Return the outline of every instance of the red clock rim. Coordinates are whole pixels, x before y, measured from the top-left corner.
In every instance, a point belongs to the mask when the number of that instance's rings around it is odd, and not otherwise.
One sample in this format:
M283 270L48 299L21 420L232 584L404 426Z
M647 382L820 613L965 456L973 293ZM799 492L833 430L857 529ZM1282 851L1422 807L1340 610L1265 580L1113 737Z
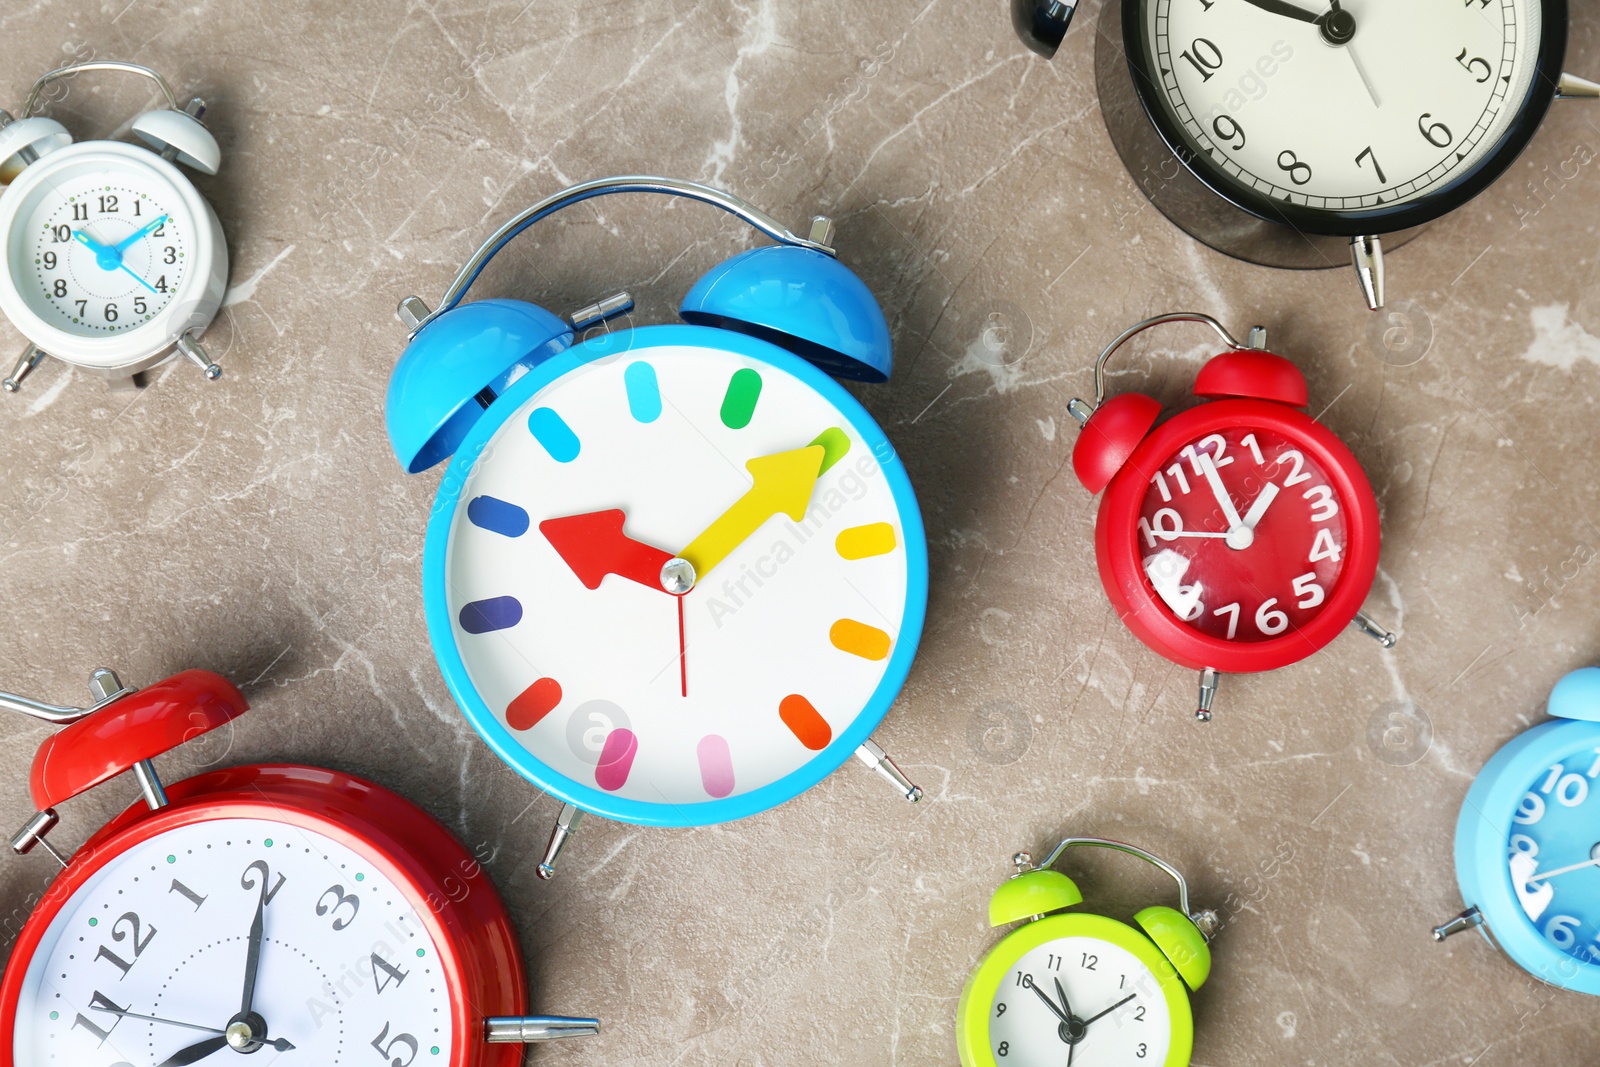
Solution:
M457 856L477 862L449 831L411 802L370 781L328 769L286 764L266 764L229 768L192 777L167 788L169 806L153 812L139 801L92 835L41 897L15 943L0 984L0 1062L12 1062L19 1000L25 977L46 930L87 880L132 848L176 827L223 818L259 818L315 831L361 853L405 894L436 946L440 971L451 993L452 1054L446 1067L512 1067L521 1060L522 1045L490 1046L482 1040L481 1020L492 1015L523 1015L527 998L526 974L519 944L502 901L480 869L484 883L461 898L462 915L448 923L430 901L428 882L461 881L447 866ZM488 988L498 975L500 989Z
M1172 417L1143 440L1106 490L1097 516L1096 547L1103 587L1127 627L1150 648L1179 664L1196 670L1209 667L1224 673L1254 673L1282 668L1308 657L1332 642L1354 618L1370 591L1377 572L1380 544L1377 502L1367 478L1355 456L1329 429L1302 413L1279 403L1250 399L1211 401ZM1207 434L1235 428L1264 429L1295 441L1324 468L1345 512L1347 540L1344 570L1324 609L1307 625L1262 642L1232 642L1198 632L1176 618L1148 582L1136 544L1137 524L1148 482L1161 463L1183 445Z

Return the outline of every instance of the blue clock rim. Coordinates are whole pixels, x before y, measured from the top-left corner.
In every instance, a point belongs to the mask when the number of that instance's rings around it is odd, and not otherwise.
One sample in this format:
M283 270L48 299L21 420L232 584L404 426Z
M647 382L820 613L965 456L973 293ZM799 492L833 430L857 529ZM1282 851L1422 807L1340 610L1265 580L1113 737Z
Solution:
M508 387L467 433L441 481L427 528L423 564L425 618L435 658L455 702L473 728L502 761L542 791L587 812L613 820L648 826L687 827L720 824L770 810L815 786L850 758L884 718L908 677L924 628L928 587L928 563L925 528L909 475L897 450L866 409L833 378L804 360L762 339L708 327L672 324L643 326L592 337L543 362ZM533 756L496 717L472 684L456 643L444 586L450 531L466 481L491 438L533 395L569 372L596 361L668 346L702 346L742 355L792 374L831 402L878 459L898 509L906 553L907 580L905 613L899 636L880 682L858 716L832 743L790 774L748 793L690 804L643 801L617 796L569 778Z
M1584 962L1549 943L1526 917L1517 899L1508 867L1502 858L1518 801L1538 775L1552 764L1555 754L1586 744L1600 744L1600 723L1575 720L1553 720L1531 728L1500 749L1482 769L1463 802L1456 833L1455 862L1463 901L1480 910L1496 944L1521 968L1544 982L1573 991L1600 996L1600 965Z

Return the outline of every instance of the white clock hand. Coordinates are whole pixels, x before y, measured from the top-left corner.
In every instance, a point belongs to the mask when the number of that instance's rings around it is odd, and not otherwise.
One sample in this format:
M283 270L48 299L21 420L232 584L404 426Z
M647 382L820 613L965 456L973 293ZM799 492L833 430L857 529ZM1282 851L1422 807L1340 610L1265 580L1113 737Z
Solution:
M1251 506L1244 517L1243 524L1246 528L1253 531L1280 490L1279 486L1275 483L1269 483L1261 492Z
M1525 879L1526 883L1531 884L1535 882L1543 881L1573 871L1590 867L1600 866L1600 844L1597 844L1592 851L1591 859L1583 862L1535 875Z
M1230 531L1240 528L1243 524L1229 493L1221 478L1213 457L1208 453L1198 452L1200 465L1208 483L1228 524Z

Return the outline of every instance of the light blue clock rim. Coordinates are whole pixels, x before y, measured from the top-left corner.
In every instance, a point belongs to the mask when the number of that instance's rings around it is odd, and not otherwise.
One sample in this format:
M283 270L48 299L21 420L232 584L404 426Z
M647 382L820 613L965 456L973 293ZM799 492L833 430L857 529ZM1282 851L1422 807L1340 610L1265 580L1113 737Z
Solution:
M1528 920L1517 899L1505 857L1513 816L1524 793L1544 770L1583 746L1600 745L1600 723L1571 720L1555 720L1533 727L1507 744L1487 762L1466 796L1457 825L1455 863L1463 901L1479 909L1496 943L1517 965L1538 979L1562 988L1600 996L1600 966L1587 963L1553 946Z
M508 387L481 417L461 443L441 482L427 530L423 562L425 617L435 657L454 700L476 732L506 764L544 792L600 817L641 825L679 827L713 825L764 812L810 789L848 760L884 718L908 677L925 623L928 588L928 562L925 529L912 485L898 452L865 408L835 380L800 358L766 341L720 329L688 325L652 325L596 336L544 361ZM691 804L648 802L617 796L567 777L532 755L496 717L474 687L457 646L448 603L446 573L450 535L465 483L492 436L535 394L567 373L598 360L623 358L667 346L702 346L747 357L793 375L832 403L879 462L898 508L906 554L907 582L904 620L881 681L858 716L832 743L790 774L748 793Z

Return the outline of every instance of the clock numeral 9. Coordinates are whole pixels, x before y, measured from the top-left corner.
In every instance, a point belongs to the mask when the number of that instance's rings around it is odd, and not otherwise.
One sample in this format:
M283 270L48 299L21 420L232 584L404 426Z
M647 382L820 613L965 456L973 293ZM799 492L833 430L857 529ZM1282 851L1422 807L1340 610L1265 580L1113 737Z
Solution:
M1218 115L1212 123L1213 132L1224 141L1231 142L1237 137L1237 144L1230 143L1226 146L1235 152L1245 147L1247 140L1245 133L1239 123L1229 115Z
M1470 73L1474 68L1482 67L1482 76L1475 79L1478 84L1486 83L1492 76L1493 71L1490 65L1485 59L1477 57L1467 60L1468 49L1464 47L1456 58L1457 62Z
M1216 44L1206 38L1195 38L1190 49L1182 52L1181 57L1187 60L1201 76L1203 81L1209 81L1213 76L1213 72L1223 64L1223 56Z
M406 1033L397 1034L392 1040L388 1037L390 1025L386 1023L379 1035L371 1042L371 1046L385 1059L390 1061L391 1067L409 1067L419 1053L419 1043L415 1037ZM403 1060L394 1054L396 1045L409 1045L410 1056Z
M1279 169L1285 171L1293 184L1302 186L1310 182L1313 176L1313 171L1310 165L1298 159L1297 155L1293 151L1285 150L1279 154L1277 161Z
M1441 122L1427 123L1433 113L1423 113L1418 120L1418 129L1429 143L1440 148L1448 147L1453 141L1453 135L1449 127Z
M1530 791L1519 802L1517 811L1512 820L1519 825L1534 825L1540 821L1545 813L1545 804L1541 797Z
M333 914L332 929L337 932L346 929L357 917L361 902L358 896L346 893L343 885L335 884L323 892L316 905L316 914L320 917ZM351 908L350 917L342 919L338 917L338 910L347 905ZM335 899L331 905L325 903L330 895Z
M1007 1003L1001 1002L996 1005L996 1016L997 1018L1004 1015L1007 1009Z
M55 252L43 252L42 259L44 267L48 270L55 270L58 260Z

